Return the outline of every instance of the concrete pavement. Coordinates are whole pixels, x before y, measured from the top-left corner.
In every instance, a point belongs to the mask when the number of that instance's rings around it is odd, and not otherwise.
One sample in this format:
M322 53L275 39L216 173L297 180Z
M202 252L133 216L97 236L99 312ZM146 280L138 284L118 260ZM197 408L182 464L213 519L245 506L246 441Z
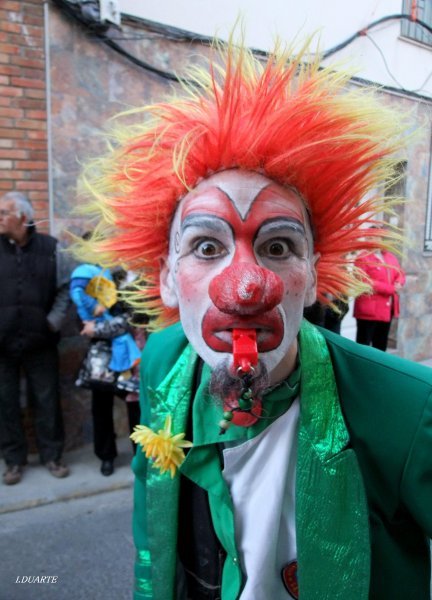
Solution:
M39 462L38 455L29 455L29 463L25 468L22 481L18 484L9 487L0 482L0 514L80 498L111 491L132 487L133 475L130 466L132 455L132 447L129 438L119 438L117 442L119 456L115 460L115 470L112 476L106 477L100 473L100 460L93 454L93 446L89 444L79 449L65 453L64 459L70 470L70 475L63 479L56 479Z

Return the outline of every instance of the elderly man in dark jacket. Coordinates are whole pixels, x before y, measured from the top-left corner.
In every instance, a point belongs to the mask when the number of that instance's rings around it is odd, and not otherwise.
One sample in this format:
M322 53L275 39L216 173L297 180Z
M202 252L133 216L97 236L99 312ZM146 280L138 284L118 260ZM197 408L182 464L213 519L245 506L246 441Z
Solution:
M33 209L28 199L22 193L10 192L0 198L0 270L2 274L3 288L0 297L0 430L1 450L7 467L2 479L6 485L16 484L21 480L23 468L27 460L27 444L20 411L19 392L20 373L22 368L26 376L31 396L34 401L34 420L36 439L41 461L54 477L66 477L70 472L61 460L63 450L64 436L59 394L57 343L59 339L59 331L69 303L67 282L60 264L61 260L57 240L48 235L38 233L33 222Z

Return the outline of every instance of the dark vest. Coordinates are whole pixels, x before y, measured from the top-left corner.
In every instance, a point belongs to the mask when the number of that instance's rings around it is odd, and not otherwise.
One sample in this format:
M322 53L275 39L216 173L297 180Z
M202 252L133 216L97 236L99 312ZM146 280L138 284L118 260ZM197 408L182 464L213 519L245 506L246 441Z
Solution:
M57 343L57 335L50 332L46 318L52 307L56 295L57 281L56 256L56 240L50 236L32 231L28 242L23 248L11 243L4 235L0 235L0 271L1 275L0 310L0 352L17 354Z

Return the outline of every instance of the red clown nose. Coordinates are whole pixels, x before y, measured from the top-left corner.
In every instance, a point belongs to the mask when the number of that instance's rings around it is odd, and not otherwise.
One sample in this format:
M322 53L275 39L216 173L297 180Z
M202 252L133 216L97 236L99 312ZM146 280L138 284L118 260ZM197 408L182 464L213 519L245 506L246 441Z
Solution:
M281 278L276 274L255 264L239 262L226 268L212 280L209 286L209 294L212 301L220 311L228 314L257 315L269 311L282 301L284 288Z

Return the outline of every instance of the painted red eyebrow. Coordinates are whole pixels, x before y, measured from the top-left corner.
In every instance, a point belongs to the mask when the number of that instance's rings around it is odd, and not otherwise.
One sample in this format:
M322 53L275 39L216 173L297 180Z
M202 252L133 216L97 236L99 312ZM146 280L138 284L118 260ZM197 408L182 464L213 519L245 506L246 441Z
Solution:
M201 190L195 190L190 196L185 198L187 204L182 207L182 222L190 212L196 212L212 214L221 218L226 221L230 220L234 223L238 219L244 222L248 219L259 202L263 201L270 200L269 206L266 206L267 216L287 216L287 211L295 218L303 224L305 220L305 216L300 207L295 206L294 201L284 197L277 191L279 190L271 185L259 189L254 197L251 196L250 205L244 217L242 217L234 199L229 194L227 191L215 185ZM300 203L302 203L301 199L295 196L296 200ZM289 209L284 203L290 204ZM224 201L230 202L224 205ZM273 204L274 209L271 208Z

